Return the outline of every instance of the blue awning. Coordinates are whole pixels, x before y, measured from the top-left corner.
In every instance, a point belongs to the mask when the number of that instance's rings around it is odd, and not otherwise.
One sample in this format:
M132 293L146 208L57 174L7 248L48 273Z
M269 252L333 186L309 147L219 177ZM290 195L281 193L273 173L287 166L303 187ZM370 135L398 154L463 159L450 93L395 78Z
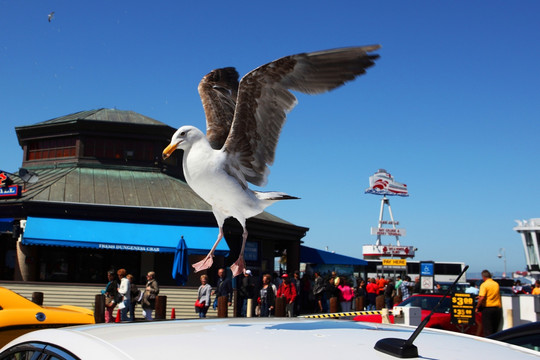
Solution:
M7 232L9 231L10 233L13 229L13 223L14 219L12 218L0 218L0 233Z
M368 265L367 261L360 259L343 255L338 254L309 247L305 246L300 246L300 263L319 264L342 265Z
M23 236L22 243L26 245L38 245L76 247L102 249L154 252L175 253L179 240L183 237L189 250L187 254L206 254L212 247L217 237L218 227L199 227L112 222L28 217ZM226 241L220 241L215 253L217 255L228 256L229 250Z

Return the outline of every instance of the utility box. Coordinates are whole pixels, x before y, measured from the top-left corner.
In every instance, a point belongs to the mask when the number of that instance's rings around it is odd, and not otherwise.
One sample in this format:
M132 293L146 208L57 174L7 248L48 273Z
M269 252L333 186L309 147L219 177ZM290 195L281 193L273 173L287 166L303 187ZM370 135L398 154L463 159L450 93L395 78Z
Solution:
M414 326L418 326L421 322L421 307L405 307L397 306L393 308L394 322L396 324L409 325Z

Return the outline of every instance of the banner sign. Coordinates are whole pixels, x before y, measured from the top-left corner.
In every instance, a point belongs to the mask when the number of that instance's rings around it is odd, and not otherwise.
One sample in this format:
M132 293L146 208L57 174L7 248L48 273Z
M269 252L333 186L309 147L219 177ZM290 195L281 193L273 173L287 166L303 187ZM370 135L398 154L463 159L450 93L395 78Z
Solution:
M371 227L371 235L375 235L396 236L405 236L406 234L406 230L404 229L384 228L376 227Z
M137 245L115 244L109 244L99 243L97 247L100 249L117 250L139 251L150 252L160 252L160 247L144 246Z
M404 246L382 245L363 245L363 257L381 257L385 256L388 257L392 256L397 257L415 257L415 248L412 246Z
M459 325L475 325L475 313L474 298L472 294L464 293L455 293L451 299L451 323Z

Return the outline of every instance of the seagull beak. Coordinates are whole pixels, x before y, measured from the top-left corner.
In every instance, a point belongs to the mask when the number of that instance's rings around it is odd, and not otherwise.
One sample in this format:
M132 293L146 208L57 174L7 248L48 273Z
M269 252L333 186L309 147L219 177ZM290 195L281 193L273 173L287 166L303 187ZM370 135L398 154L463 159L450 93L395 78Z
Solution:
M163 151L162 156L163 160L167 159L176 149L179 143L170 143Z

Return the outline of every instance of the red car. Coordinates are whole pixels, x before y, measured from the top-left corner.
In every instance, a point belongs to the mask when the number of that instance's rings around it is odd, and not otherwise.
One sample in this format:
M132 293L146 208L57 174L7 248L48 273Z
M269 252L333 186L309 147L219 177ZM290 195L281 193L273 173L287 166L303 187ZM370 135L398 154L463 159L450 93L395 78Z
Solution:
M481 322L481 314L476 312L476 324L471 326L467 326L461 329L459 325L452 324L450 311L451 303L451 298L447 297L441 304L435 313L431 317L426 326L431 328L435 328L458 332L463 332L474 335L477 335L478 326ZM443 296L436 294L420 294L418 295L413 295L399 304L398 306L420 307L422 320L425 319ZM360 315L353 318L356 321L360 321L378 323L382 322L382 315ZM390 314L389 317L391 323L394 323L394 316Z

